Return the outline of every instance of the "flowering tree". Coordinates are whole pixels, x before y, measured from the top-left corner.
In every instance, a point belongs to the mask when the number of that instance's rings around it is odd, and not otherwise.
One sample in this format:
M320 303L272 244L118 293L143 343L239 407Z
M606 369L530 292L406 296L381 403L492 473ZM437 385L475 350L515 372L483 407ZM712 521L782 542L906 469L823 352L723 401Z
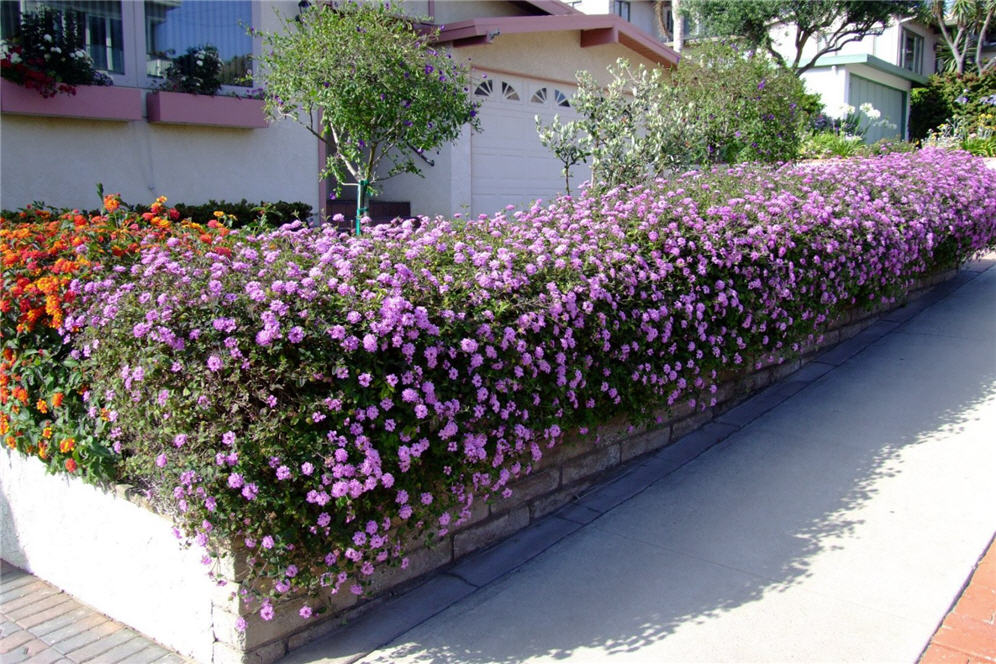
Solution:
M436 33L418 30L409 19L400 16L388 3L344 3L335 7L322 3L304 10L297 19L286 20L283 32L263 34L265 52L260 60L266 80L267 110L271 117L289 117L301 123L326 144L328 157L320 177L334 176L338 193L345 182L371 183L401 173L420 173L416 161L422 153L456 139L466 123L477 129L476 107L467 94L469 75L466 68L430 45Z

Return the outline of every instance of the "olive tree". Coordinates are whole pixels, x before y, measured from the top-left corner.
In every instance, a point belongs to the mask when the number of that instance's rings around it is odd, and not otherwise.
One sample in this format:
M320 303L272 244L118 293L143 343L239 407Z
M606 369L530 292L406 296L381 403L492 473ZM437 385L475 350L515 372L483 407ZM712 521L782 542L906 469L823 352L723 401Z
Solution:
M264 49L258 63L265 82L267 114L272 118L290 118L300 123L326 144L328 157L319 177L334 177L337 195L350 180L358 183L358 214L364 209L367 186L401 173L421 174L417 163L422 153L457 139L465 124L477 129L476 104L469 99L469 68L453 59L450 54L433 46L437 33L423 28L388 3L341 3L309 6L294 18L285 18L282 31L262 34Z

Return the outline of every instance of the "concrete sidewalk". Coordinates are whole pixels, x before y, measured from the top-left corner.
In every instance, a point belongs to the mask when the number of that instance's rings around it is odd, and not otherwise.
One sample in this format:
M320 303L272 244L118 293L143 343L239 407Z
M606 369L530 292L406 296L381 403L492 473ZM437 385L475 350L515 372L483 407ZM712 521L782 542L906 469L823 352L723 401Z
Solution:
M996 529L996 271L992 254L912 304L887 315L859 335L831 349L793 375L676 443L622 470L614 480L598 486L571 505L506 542L465 559L404 596L381 603L352 624L284 658L284 664L420 662L476 663L625 661L632 662L916 661L959 595Z
M0 560L0 664L114 664L118 662L132 664L184 664L188 661L144 636L80 603L66 593L22 570Z

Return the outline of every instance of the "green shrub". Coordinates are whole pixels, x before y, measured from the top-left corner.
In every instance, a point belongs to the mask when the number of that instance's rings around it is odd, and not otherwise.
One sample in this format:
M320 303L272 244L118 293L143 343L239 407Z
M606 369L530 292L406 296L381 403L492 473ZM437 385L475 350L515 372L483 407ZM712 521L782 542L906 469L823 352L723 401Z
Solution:
M679 90L682 101L695 107L704 115L707 149L706 161L710 163L733 163L747 161L776 162L794 159L799 147L804 116L816 107L812 95L808 95L802 82L786 68L775 63L765 54L758 52L742 52L728 45L713 42L685 53L670 82Z
M272 228L297 220L308 221L312 213L312 206L302 202L288 202L284 201L252 203L245 199L237 202L211 200L203 204L178 203L172 206L177 210L181 219L189 218L195 222L205 224L216 217L215 211L223 211L232 228L238 228L253 225L259 225ZM0 215L7 219L16 221L20 218L19 211L1 210ZM100 209L89 210L78 208L83 215L90 216L101 214ZM36 202L31 205L38 209L49 209L44 202ZM135 207L123 203L124 207Z
M288 202L284 201L252 203L243 198L240 202L219 201L211 200L203 204L188 204L180 203L175 205L182 218L191 218L194 222L204 223L213 218L215 211L222 211L228 216L233 218L232 227L237 228L255 224L271 227L276 227L299 219L307 222L312 212L312 206L302 202Z
M858 136L838 134L831 132L820 132L807 135L803 140L799 156L804 159L846 158L856 156L872 156L896 153L906 153L914 151L917 146L911 142L882 139L873 144L862 143Z
M799 79L761 53L744 53L724 44L710 44L685 56L674 72L631 66L623 59L609 70L614 80L604 87L585 71L578 74L579 88L571 103L581 118L564 124L556 117L550 125L536 124L540 139L563 163L565 176L573 165L591 158L592 182L613 186L638 183L673 172L708 164L756 161L772 163L796 158L805 117L819 106L812 95L807 94Z
M184 54L174 58L166 73L166 77L160 88L167 91L207 95L215 95L222 87L222 62L217 49L211 45L198 47L190 47Z
M821 132L819 133L811 134L804 139L800 151L800 157L810 159L841 158L855 156L861 151L862 143L858 137L838 134L831 132Z
M991 157L996 157L996 137L992 136L987 138L975 137L966 138L961 144L961 148L976 156Z
M982 75L971 74L959 75L952 73L930 76L926 87L913 90L911 96L910 127L911 139L922 140L933 130L952 119L958 119L969 124L975 124L979 116L993 112L993 106L988 101L996 92L996 70L990 69Z

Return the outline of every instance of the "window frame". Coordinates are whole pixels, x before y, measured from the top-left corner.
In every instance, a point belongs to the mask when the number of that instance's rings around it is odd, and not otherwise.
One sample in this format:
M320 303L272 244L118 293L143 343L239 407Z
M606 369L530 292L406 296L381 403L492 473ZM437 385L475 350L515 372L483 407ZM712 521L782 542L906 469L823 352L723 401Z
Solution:
M613 13L618 16L631 23L631 2L628 0L613 0Z
M925 45L926 40L924 36L919 33L904 27L901 32L899 61L900 67L906 70L920 75L924 75ZM913 45L912 62L907 62L907 44L911 41Z

